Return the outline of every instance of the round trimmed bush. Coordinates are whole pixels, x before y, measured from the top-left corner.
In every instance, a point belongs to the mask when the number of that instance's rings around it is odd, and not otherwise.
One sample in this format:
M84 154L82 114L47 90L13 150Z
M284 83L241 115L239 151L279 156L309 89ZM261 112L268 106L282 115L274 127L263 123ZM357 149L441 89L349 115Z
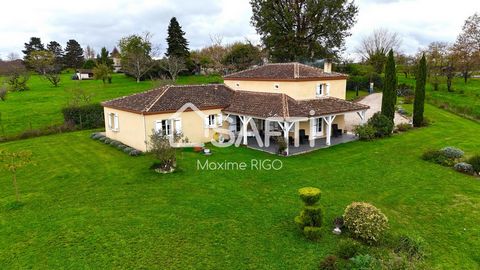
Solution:
M104 141L108 138L104 136L102 137L101 138L100 136L99 141L104 142L106 142Z
M316 226L320 227L322 224L322 220L323 212L321 207L319 206L305 206L301 212L300 217L304 227L307 226Z
M340 240L336 254L341 258L345 259L349 259L354 257L362 253L363 249L363 246L358 242L352 239L345 239L341 241Z
M480 175L480 155L475 155L468 159L468 163L471 164L475 172L479 173Z
M455 159L450 158L446 155L444 151L440 150L428 150L422 154L422 159L432 162L445 166L453 166L455 163Z
M113 141L111 139L107 138L103 141L105 144L109 144Z
M128 155L133 156L138 156L142 154L142 152L138 150L134 149L128 153L130 154Z
M126 149L125 147L123 151L128 154L133 150L134 150L134 149L130 147L126 147Z
M321 229L320 227L312 226L307 226L305 227L304 228L304 234L307 239L312 240L316 240L320 239L321 235Z
M312 187L305 187L298 190L300 197L305 204L308 205L313 205L319 201L320 199L321 193L320 189Z
M359 125L357 126L356 126L354 131L357 136L358 136L360 140L366 141L370 141L375 139L375 137L376 131L374 127L370 125Z
M386 216L377 208L369 203L361 202L352 202L345 210L344 215L344 219L345 225L353 235L353 236L366 242L367 243L372 244L378 241L388 227L388 220Z
M473 175L475 173L474 169L472 165L464 162L461 162L454 165L454 169L459 172L464 173L469 175Z
M389 136L392 134L394 126L394 122L392 121L387 117L379 112L377 112L369 119L367 124L371 126L375 129L375 136L380 138Z
M460 149L459 148L451 147L450 146L442 149L441 150L444 154L447 157L451 159L458 159L463 157L464 156L464 152Z
M119 144L115 147L118 147L116 148L122 151L127 147L129 147L121 143Z

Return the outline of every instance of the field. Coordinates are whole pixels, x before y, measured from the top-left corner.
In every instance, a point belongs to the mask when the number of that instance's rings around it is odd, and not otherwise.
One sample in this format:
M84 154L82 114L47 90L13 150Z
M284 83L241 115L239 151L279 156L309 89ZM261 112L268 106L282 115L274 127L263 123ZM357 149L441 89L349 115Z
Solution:
M0 101L1 122L3 125L3 135L12 135L17 134L29 129L34 129L44 127L50 125L61 124L63 121L61 110L73 96L72 90L77 89L81 89L92 95L91 102L99 102L126 95L147 90L156 87L158 83L150 81L143 81L137 84L134 79L128 77L122 74L114 74L112 84L104 84L100 81L96 80L91 80L75 81L70 79L72 74L62 74L60 86L55 88L46 80L42 76L36 75L32 75L28 83L30 90L22 92L9 93L6 101ZM196 84L213 82L217 82L222 79L217 76L188 76L179 78L177 83L182 84ZM0 138L2 135L2 129L0 126Z
M477 221L480 211L480 181L447 168L420 160L420 155L426 149L450 145L462 148L469 154L480 153L478 137L480 125L427 104L427 116L434 121L434 125L373 142L355 142L336 146L300 156L281 158L284 167L278 171L200 171L196 169L196 160L205 161L205 157L192 152L184 152L179 155L180 171L171 175L159 175L148 169L153 162L152 156L130 157L115 149L88 138L90 131L77 132L4 143L0 146L10 150L31 149L36 165L20 171L18 176L23 207L14 210L8 207L15 197L8 174L0 172L3 183L0 187L0 269L18 268L55 269L102 269L119 268L172 269L317 269L320 259L335 251L339 239L330 232L333 218L342 214L345 207L353 201L367 201L377 206L389 217L392 234L406 233L423 237L427 243L427 263L430 269L480 268L480 228ZM308 242L300 235L293 221L301 206L296 190L304 185L322 188L322 203L326 212L323 238L317 243ZM210 161L249 161L253 159L272 159L276 157L244 148L214 148Z
M438 91L433 91L433 86L429 83L427 83L427 92L426 94L427 102L460 115L474 119L480 120L480 79L475 79L473 78L468 80L467 84L465 84L462 78L455 78L453 82L453 88L454 92L447 92L446 83L442 82ZM411 78L406 79L403 75L398 75L399 83L406 83L410 85L415 85L415 80Z

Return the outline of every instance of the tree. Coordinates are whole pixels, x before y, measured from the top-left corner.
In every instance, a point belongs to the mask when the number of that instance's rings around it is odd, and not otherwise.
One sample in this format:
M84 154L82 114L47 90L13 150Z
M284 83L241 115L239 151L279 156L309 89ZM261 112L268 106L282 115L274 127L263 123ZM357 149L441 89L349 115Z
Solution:
M102 80L104 84L105 84L107 80L110 84L111 82L111 68L106 65L107 64L101 63L94 68L93 67L94 78L97 80L101 79Z
M400 54L400 53L396 55L396 59L395 60L397 64L397 71L404 74L407 79L410 74L415 72L415 62L416 60L414 56L407 55L405 54Z
M448 65L448 61L450 52L450 45L445 42L433 42L428 45L428 49L421 53L426 55L427 63L428 70L427 71L430 82L433 86L434 91L438 91L439 85L441 81L440 79L444 72L444 68Z
M108 67L112 70L113 70L113 59L108 55L110 55L108 50L104 47L102 47L100 55L97 56L97 63L106 65ZM118 54L118 51L117 52Z
M26 49L21 51L24 53L24 60L26 63L31 53L37 51L43 51L45 50L44 46L41 42L41 39L37 37L31 37L29 42L28 43L24 43ZM28 68L33 68L31 67L27 65Z
M64 58L65 62L65 65L70 68L81 68L84 62L83 50L79 43L75 40L71 39L67 43L65 50L65 54Z
M17 181L17 171L23 167L24 167L31 163L31 157L32 155L30 151L9 152L2 150L0 152L0 161L3 165L4 169L12 174L13 183L15 190L16 202L20 201L18 188Z
M167 52L164 54L168 57L173 56L177 58L183 58L185 61L190 55L188 47L188 42L185 37L185 33L182 29L176 18L172 17L169 24L168 29L168 35L167 40L168 45Z
M47 46L47 50L51 52L54 56L56 65L62 65L63 63L63 54L64 54L62 46L57 42L55 41L51 41Z
M61 78L60 74L61 68L53 66L51 66L46 72L44 75L44 76L54 87L58 87L58 86L60 82Z
M170 57L162 59L160 63L160 66L166 71L167 71L173 81L175 82L180 72L186 70L185 60L183 58L172 56L170 56Z
M8 66L7 75L6 83L11 87L10 88L9 90L13 92L19 91L25 91L29 89L27 85L27 83L29 79L29 74L24 65L16 65L12 63Z
M338 53L343 49L345 38L350 35L349 31L356 21L356 17L358 10L354 3L347 0L329 0L331 1L317 0L251 0L250 3L252 7L253 14L251 20L252 24L261 38L273 61L281 62L307 60L338 56Z
M462 28L462 32L458 36L456 41L452 49L455 56L455 64L460 72L461 72L466 84L471 72L479 66L480 62L480 16L476 13L466 20Z
M88 60L89 59L95 59L96 54L94 49L92 48L88 45L87 45L86 49L84 51L84 58Z
M146 33L143 37L139 35L132 35L121 39L118 44L121 52L121 60L122 68L126 73L131 75L135 77L138 83L143 76L154 66L155 62L151 57L155 55L155 51L150 40L151 38L150 34Z
M396 100L396 89L397 85L396 70L393 50L389 50L388 57L386 62L384 83L382 100L381 113L387 117L393 122L394 121Z
M26 61L27 65L32 68L38 73L42 75L45 75L47 71L55 62L55 57L53 53L49 51L44 50L42 51L32 51Z
M387 55L390 50L398 51L401 44L401 40L397 33L390 32L386 29L381 28L374 30L372 34L363 38L360 45L357 49L357 53L361 56L364 61L373 66L375 71L380 74L383 71L385 63L387 59Z
M260 49L250 43L242 43L238 42L233 44L223 60L222 63L229 68L236 71L243 70L255 65L261 64L262 61Z
M414 104L413 123L414 127L419 127L423 125L424 121L423 115L424 113L425 91L425 88L427 76L427 66L426 62L425 55L423 55L418 65L416 77L416 84Z
M164 135L154 130L150 138L150 150L153 154L159 161L156 170L160 170L162 172L173 172L176 167L176 149L172 147L170 143L170 139L168 135ZM174 140L178 141L181 136L180 134L174 134Z

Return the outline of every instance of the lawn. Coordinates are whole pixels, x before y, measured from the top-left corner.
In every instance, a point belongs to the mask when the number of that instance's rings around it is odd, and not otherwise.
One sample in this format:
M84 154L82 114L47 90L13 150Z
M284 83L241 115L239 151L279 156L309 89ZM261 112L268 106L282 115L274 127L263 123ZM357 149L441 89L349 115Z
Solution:
M154 159L150 156L130 157L115 149L88 138L89 131L62 134L0 144L2 148L11 150L30 149L37 164L18 173L23 208L9 211L7 205L15 199L8 174L0 172L3 183L0 188L0 268L75 269L143 268L148 269L316 269L320 260L335 251L339 238L331 233L333 218L342 214L345 207L353 201L368 201L379 207L389 217L392 234L405 233L422 236L427 242L427 264L436 269L480 268L480 227L478 223L480 212L480 181L447 168L420 160L420 155L426 149L450 145L459 147L471 154L480 152L478 136L480 125L427 104L427 114L434 122L432 126L373 142L356 142L340 145L299 156L282 158L283 168L278 171L198 171L195 162L206 158L190 151L179 154L180 171L171 175L159 175L148 169ZM326 212L323 238L317 243L307 242L298 231L293 221L301 206L296 189L305 186L316 186L323 190L321 201ZM214 149L210 161L249 161L253 159L272 159L276 156L244 148Z
M432 85L428 82L426 88L427 92L426 94L427 102L460 115L472 118L480 121L480 79L470 78L466 85L462 78L455 78L453 82L453 92L448 92L444 81L441 83L438 91L433 91ZM414 86L416 81L412 78L408 78L408 79L401 75L398 75L399 83L405 83Z
M144 91L156 87L158 83L150 81L143 81L138 83L133 79L122 74L113 74L113 84L104 84L100 81L96 80L91 80L75 81L70 79L72 74L62 74L60 86L56 88L51 85L48 81L41 76L37 75L32 75L28 83L30 90L23 92L9 93L6 101L0 101L1 122L3 126L4 135L10 135L17 134L29 129L34 129L44 127L50 125L61 124L63 121L61 110L71 98L73 89L82 89L93 95L92 102L98 102L134 93ZM177 83L182 84L197 84L222 81L219 76L185 76L179 78ZM2 135L2 130L0 126L0 138Z

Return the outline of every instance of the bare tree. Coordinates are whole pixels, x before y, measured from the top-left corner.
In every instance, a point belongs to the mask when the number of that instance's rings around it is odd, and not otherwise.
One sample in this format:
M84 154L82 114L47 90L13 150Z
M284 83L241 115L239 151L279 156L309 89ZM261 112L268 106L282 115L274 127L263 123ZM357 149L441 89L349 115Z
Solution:
M400 36L396 33L383 28L374 29L373 33L368 36L365 36L361 41L360 46L355 50L361 56L363 60L372 65L377 73L382 73L384 65L386 61L386 55L391 49L396 52L398 51L401 45L401 40Z
M84 52L85 59L95 59L96 55L95 51L92 47L91 48L88 44Z
M153 59L158 53L158 47L153 46L151 40L151 34L147 32L143 36L137 35L133 35L123 38L119 41L119 45L121 53L121 59L122 69L128 74L130 74L135 77L138 83L145 74L155 65L155 61Z
M7 60L10 61L14 61L22 58L20 56L18 53L12 52L7 55Z
M447 69L447 66L449 66L453 63L450 63L451 57L450 58L451 50L451 45L445 42L433 42L428 45L427 49L419 52L419 55L425 53L426 59L427 59L428 75L431 82L435 91L437 91L441 80L440 80L442 75L445 75L445 70L451 70L451 66Z
M480 65L480 16L476 13L466 20L461 32L457 38L456 42L453 46L453 51L455 58L455 64L456 66L462 74L462 75L466 84L471 72Z
M180 72L186 70L185 60L179 57L171 56L170 57L162 59L160 63L160 65L164 70L168 72L172 80L175 82Z

